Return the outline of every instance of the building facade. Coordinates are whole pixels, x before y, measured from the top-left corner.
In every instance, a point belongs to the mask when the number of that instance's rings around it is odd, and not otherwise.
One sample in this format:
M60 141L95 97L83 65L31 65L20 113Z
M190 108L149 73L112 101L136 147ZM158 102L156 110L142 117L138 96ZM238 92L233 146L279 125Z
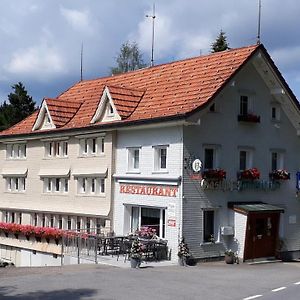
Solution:
M1 184L1 217L3 222L30 224L35 226L54 227L70 230L83 230L88 233L113 232L117 235L126 235L146 226L155 229L157 237L167 240L170 259L177 259L178 242L184 237L194 257L200 259L223 257L225 249L234 249L243 260L280 255L299 257L300 245L298 240L300 215L296 179L299 168L299 104L263 46L256 45L194 58L105 78L79 82L55 99L44 99L39 110L31 116L0 134ZM3 236L1 244L9 243Z

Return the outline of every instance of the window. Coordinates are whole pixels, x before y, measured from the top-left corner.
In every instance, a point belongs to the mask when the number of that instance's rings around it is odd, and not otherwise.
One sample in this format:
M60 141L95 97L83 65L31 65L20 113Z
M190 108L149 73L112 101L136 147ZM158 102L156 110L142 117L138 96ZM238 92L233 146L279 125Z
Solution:
M50 218L50 227L54 227L54 217L51 213Z
M275 104L271 106L271 120L274 121L280 121L280 109L279 105Z
M61 229L63 228L63 222L62 217L60 214L58 217L58 228Z
M241 171L252 168L253 162L253 151L254 150L246 148L248 149L240 149L239 152L239 170Z
M104 137L97 137L93 138L88 138L80 139L79 143L80 145L80 151L79 155L82 156L92 156L99 155L104 153Z
M204 168L207 169L213 169L214 167L214 149L210 148L206 148L204 152Z
M104 178L96 177L78 177L77 179L78 189L77 187L78 194L94 195L105 194L105 180Z
M25 143L21 143L19 144L7 144L6 149L6 157L9 159L25 159L27 154L26 144Z
M138 148L129 148L128 151L128 171L139 171L140 163L140 149Z
M45 142L44 146L45 150L45 157L67 157L68 155L68 142L66 141L51 141L49 142Z
M248 113L248 96L242 95L240 97L240 115L247 115Z
M209 111L212 112L216 112L216 106L214 102L211 106L210 104Z
M47 177L49 178L45 177L43 178L44 188L44 192L47 193L68 193L69 189L69 178L61 178L57 177L55 178Z
M72 223L71 218L72 217L68 216L67 223L67 229L70 230L72 229Z
M87 217L86 220L86 229L87 233L90 233L91 227L91 221L89 217Z
M284 169L284 156L282 151L271 151L271 169L272 171L277 170Z
M167 146L158 146L154 147L154 170L157 171L167 171Z
M212 210L204 210L203 213L203 242L211 242L214 237L214 211Z
M131 207L131 232L134 232L141 227L151 227L149 228L155 229L156 233L159 237L164 238L165 236L165 209L154 208L140 207L133 207L135 206Z
M111 104L108 104L108 111L107 115L109 116L113 116L114 114L114 110Z
M26 178L24 177L5 177L6 181L6 191L9 192L25 192L26 190Z

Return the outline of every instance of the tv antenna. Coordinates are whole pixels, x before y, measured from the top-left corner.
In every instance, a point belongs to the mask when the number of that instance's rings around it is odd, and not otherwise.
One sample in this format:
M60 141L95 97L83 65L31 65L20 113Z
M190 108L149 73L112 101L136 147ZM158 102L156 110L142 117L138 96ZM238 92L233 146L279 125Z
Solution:
M81 47L81 51L80 66L80 81L84 80L83 79L83 43L82 41Z
M259 5L258 20L258 25L257 40L257 44L259 44L262 42L260 41L261 35L261 0L259 0Z
M150 66L154 66L154 37L155 29L154 31L155 27L155 17L156 19L155 12L155 4L153 4L153 11L152 15L146 15L147 18L152 18L152 44L151 57L151 61Z

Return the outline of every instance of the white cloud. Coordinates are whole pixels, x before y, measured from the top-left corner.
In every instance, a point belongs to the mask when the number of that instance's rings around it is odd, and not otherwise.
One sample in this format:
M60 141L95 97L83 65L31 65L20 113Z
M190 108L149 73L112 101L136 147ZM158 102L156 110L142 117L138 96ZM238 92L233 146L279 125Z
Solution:
M27 75L31 77L36 77L43 80L63 72L65 67L62 59L57 49L48 46L44 44L33 47L30 47L26 49L21 49L12 54L12 58L8 65L5 66L6 71L10 73L18 74L23 75Z
M276 50L271 51L271 55L276 64L283 70L288 70L292 72L298 69L299 71L300 61L300 54L299 56L300 50L300 46L296 46L292 47L290 46L288 47L280 48L274 49Z
M93 29L89 21L90 19L90 15L88 10L82 11L74 9L69 9L62 7L60 7L60 12L61 14L73 28L74 29L79 31L83 31L87 33L92 33Z

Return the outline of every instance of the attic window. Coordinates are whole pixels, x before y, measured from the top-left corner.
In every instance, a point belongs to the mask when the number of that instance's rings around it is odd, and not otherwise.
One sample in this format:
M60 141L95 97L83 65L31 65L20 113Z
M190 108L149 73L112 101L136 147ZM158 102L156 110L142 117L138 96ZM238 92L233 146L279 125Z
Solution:
M109 116L113 116L114 115L114 111L112 106L110 103L108 106L108 114Z
M216 111L216 107L214 102L209 108L210 113L211 112L215 112Z

